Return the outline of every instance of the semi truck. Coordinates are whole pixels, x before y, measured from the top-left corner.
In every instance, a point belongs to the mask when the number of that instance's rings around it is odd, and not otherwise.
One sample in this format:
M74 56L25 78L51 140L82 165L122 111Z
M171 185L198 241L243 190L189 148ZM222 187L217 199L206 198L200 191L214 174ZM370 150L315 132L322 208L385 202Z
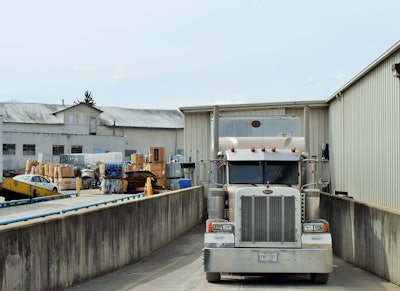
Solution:
M255 275L270 273L308 273L313 283L326 284L333 267L332 241L328 221L319 217L320 191L328 186L329 178L329 159L310 157L304 152L305 139L301 137L224 137L219 139L217 158L209 160L212 177L208 193L208 216L204 241L203 255L204 269L207 281L213 283L220 281L223 274Z

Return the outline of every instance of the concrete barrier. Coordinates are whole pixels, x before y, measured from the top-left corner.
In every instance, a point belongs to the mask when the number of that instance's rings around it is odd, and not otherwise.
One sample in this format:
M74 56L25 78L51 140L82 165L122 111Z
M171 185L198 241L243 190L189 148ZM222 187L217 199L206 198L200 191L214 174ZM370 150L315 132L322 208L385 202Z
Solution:
M358 267L370 272L395 284L400 286L400 211L354 200L335 195L325 193L321 195L321 217L326 218L330 223L330 227L332 235L334 253L348 262Z
M117 204L112 206L103 206L43 219L0 227L0 290L51 290L69 287L74 284L136 262L172 240L183 234L205 219L206 215L206 206L203 187L193 187Z

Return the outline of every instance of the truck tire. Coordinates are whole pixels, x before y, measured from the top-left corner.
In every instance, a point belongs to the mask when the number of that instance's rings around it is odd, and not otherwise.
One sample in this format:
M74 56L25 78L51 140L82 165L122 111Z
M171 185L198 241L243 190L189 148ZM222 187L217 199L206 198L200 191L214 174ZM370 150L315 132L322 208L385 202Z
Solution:
M221 278L221 274L220 273L212 272L207 272L206 274L206 278L209 283L215 283L219 282Z
M311 276L311 281L316 284L326 284L329 278L329 273L312 273Z

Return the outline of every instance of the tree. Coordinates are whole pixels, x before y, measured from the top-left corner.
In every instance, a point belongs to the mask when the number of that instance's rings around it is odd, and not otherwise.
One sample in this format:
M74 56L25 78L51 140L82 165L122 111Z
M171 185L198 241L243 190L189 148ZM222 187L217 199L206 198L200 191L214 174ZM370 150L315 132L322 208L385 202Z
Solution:
M84 104L88 105L92 107L95 107L96 104L94 99L90 91L87 90L84 95L85 96L83 101L79 100L79 99L73 103L76 104Z

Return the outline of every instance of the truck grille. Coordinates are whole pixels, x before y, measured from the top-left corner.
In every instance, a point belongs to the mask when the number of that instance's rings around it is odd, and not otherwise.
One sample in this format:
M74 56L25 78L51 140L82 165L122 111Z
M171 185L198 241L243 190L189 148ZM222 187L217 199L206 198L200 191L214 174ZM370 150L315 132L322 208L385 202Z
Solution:
M283 243L296 241L296 217L295 215L296 201L294 196L241 196L241 234L240 241L246 243L268 242Z

